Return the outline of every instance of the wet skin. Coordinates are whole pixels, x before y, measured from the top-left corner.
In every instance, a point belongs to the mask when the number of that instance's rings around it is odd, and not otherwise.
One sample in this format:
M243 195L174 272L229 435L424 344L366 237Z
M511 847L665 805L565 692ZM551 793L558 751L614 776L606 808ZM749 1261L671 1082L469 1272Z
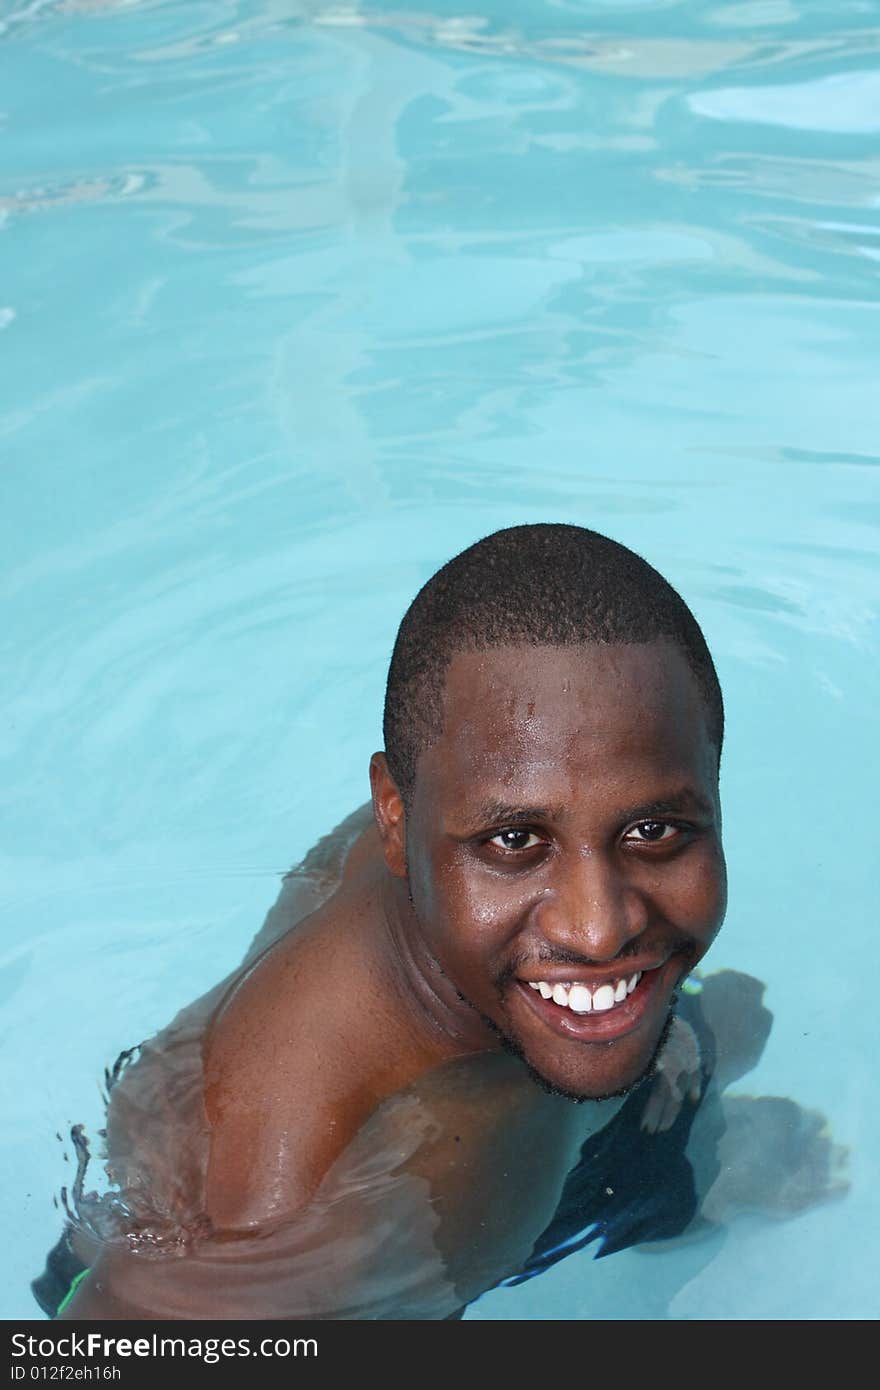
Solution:
M721 925L726 899L716 752L707 734L703 705L692 674L676 646L659 642L639 646L515 647L457 654L446 677L443 735L421 756L412 807L407 817L380 754L373 759L374 805L391 873L407 876L413 909L398 918L414 968L425 980L443 976L464 997L457 1001L464 1026L476 1011L485 1021L485 1046L496 1028L547 1083L573 1096L597 1098L630 1087L649 1067L667 1020L674 988L704 954ZM582 982L592 988L642 971L635 993L612 1010L580 1016L541 998L527 981Z
M419 760L412 804L406 809L380 752L370 762L374 823L350 845L340 882L239 974L204 1000L204 1105L209 1137L203 1210L217 1232L254 1231L305 1210L358 1134L388 1099L409 1086L425 1087L439 1136L411 1165L443 1219L434 1239L464 1301L519 1267L553 1213L595 1107L574 1106L535 1087L526 1070L502 1053L506 1042L552 1088L584 1099L613 1095L639 1081L654 1058L676 985L704 954L721 924L726 903L715 749L708 738L702 701L686 661L670 643L511 648L456 655L447 674L442 733ZM67 1318L147 1316L171 1288L164 1265L112 1253L103 1258L64 1312ZM581 981L591 988L644 971L632 996L611 1010L581 1017L539 997L527 981ZM246 1295L188 1283L188 1261L175 1261L174 1316L254 1316ZM480 1085L441 1064L480 1056ZM351 1267L349 1279L371 1278Z

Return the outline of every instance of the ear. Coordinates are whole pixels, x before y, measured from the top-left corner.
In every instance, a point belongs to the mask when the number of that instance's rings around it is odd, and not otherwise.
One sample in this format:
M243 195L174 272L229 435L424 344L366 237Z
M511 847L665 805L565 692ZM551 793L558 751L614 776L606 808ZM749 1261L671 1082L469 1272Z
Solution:
M377 752L372 755L370 762L370 778L374 816L382 844L386 864L391 873L400 878L406 878L406 827L403 800L391 775L384 752Z

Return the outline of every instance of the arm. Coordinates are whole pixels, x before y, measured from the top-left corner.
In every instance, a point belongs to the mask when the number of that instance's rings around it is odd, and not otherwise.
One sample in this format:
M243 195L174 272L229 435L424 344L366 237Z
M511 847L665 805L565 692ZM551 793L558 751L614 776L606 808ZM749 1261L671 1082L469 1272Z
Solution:
M248 1230L208 1233L181 1256L157 1259L118 1248L104 1252L65 1310L64 1318L297 1318L442 1319L523 1266L538 1234L553 1216L566 1175L584 1137L585 1110L537 1089L517 1062L501 1054L485 1054L444 1063L376 1108L332 1165L305 1208L273 1224L271 1219Z
M706 1043L705 1029L709 1029L708 1056L704 1056L696 1032L681 1016L674 1017L668 1039L657 1061L642 1119L642 1128L648 1133L661 1133L671 1128L686 1097L694 1104L700 1100L705 1079L712 1073L716 1090L721 1091L754 1067L760 1059L771 1029L773 1016L763 1004L765 985L755 978L737 971L723 970L701 978L699 993L696 997L697 1025Z
M641 1122L642 1129L649 1133L661 1133L670 1129L675 1122L686 1096L694 1105L700 1100L702 1089L701 1053L696 1034L689 1024L676 1016L672 1021L668 1038L656 1062Z

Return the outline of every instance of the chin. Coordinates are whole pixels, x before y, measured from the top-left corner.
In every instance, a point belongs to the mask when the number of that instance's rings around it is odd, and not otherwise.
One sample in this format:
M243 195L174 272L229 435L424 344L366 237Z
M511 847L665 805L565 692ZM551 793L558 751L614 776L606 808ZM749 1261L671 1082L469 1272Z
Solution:
M657 1060L667 1040L674 1016L674 1007L671 1005L657 1040L647 1057L623 1064L617 1072L614 1068L602 1069L601 1076L575 1073L568 1069L550 1070L545 1064L537 1063L515 1038L499 1033L504 1048L522 1061L535 1083L550 1094L561 1096L576 1103L607 1100L627 1096L654 1073Z

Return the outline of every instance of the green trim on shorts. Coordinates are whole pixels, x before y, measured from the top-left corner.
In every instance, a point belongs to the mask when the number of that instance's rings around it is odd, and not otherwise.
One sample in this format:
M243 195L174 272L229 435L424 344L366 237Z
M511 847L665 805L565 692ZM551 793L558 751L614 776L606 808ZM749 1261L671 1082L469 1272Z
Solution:
M55 1315L56 1318L63 1312L73 1297L79 1285L89 1272L89 1268L85 1268L74 1277L67 1293L58 1306Z

